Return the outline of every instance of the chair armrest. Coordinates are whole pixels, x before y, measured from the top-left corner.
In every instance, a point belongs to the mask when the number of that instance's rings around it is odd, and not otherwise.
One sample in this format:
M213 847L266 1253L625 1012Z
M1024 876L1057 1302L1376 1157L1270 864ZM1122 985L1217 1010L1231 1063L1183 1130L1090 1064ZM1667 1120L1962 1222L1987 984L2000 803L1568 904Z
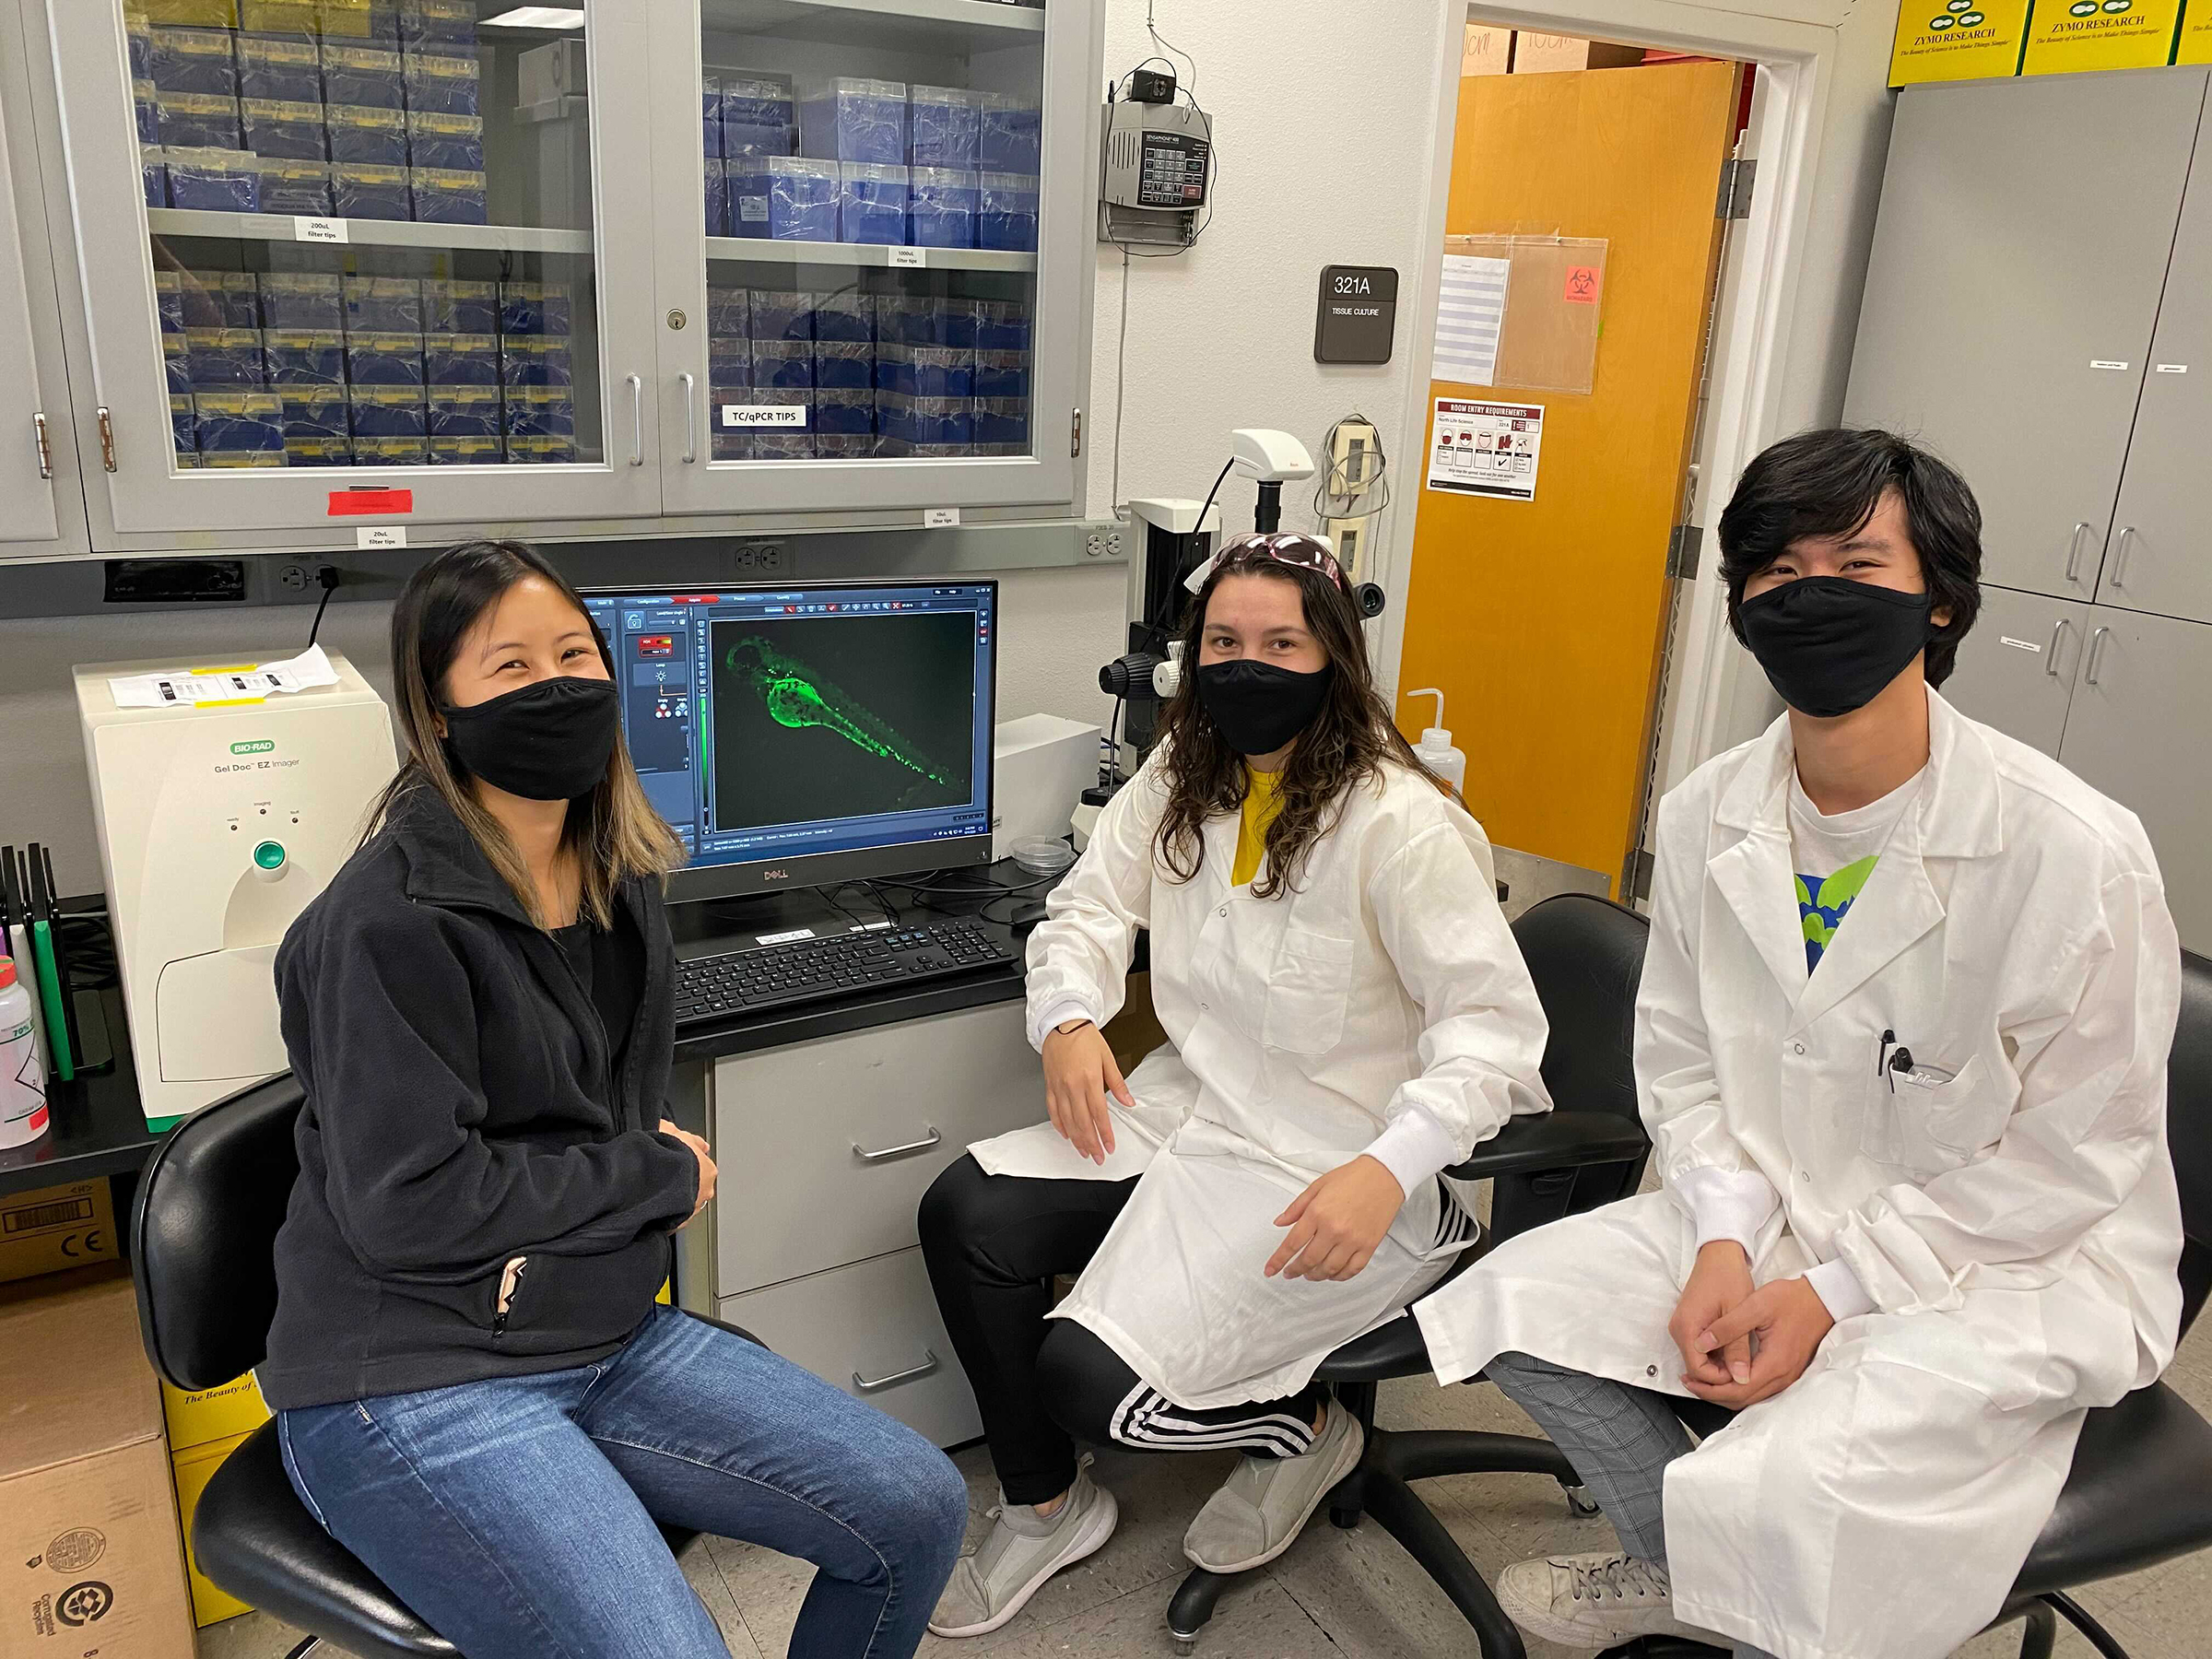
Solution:
M689 1317L733 1335L739 1337L754 1346L765 1347L767 1345L750 1332L710 1316L694 1312L688 1310L678 1310Z
M1642 1156L1650 1144L1639 1121L1606 1111L1554 1111L1543 1114L1515 1115L1492 1138L1478 1145L1466 1161L1448 1168L1443 1173L1457 1180L1483 1180L1505 1175L1628 1162Z

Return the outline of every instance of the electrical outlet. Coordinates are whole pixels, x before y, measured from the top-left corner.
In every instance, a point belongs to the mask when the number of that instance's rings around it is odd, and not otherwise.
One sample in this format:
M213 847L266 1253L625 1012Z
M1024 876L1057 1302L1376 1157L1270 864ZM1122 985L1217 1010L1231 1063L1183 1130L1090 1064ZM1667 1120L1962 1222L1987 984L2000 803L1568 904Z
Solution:
M1330 459L1331 469L1327 483L1329 494L1351 501L1365 494L1379 478L1378 434L1373 424L1365 421L1347 418L1335 426Z
M781 573L787 570L786 551L782 544L770 543L760 545L757 549L757 568L766 573Z
M1088 524L1085 529L1082 541L1082 551L1087 559L1118 559L1124 558L1125 549L1122 526L1115 521Z
M781 543L744 543L733 549L733 562L740 572L775 573L785 570L784 550Z
M305 567L296 564L283 566L279 573L279 582L284 588L293 591L303 591L309 586L310 575Z

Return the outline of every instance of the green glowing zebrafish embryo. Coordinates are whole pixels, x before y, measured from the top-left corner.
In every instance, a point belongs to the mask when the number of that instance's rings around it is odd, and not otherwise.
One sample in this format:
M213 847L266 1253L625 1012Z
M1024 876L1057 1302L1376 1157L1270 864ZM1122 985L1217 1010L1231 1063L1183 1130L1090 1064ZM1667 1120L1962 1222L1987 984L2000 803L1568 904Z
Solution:
M794 730L816 727L830 731L867 753L893 762L943 787L960 788L961 782L868 708L799 662L758 637L747 637L732 647L724 659L729 669L741 675L761 699L769 715L781 725Z

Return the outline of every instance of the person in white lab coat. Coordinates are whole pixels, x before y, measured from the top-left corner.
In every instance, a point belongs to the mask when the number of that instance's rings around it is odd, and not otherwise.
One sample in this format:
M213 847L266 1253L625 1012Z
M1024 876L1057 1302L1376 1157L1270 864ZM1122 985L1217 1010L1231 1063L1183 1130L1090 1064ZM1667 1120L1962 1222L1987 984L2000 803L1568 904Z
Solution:
M1891 434L1825 430L1783 441L1748 467L1719 526L1730 618L1789 708L1763 735L1701 766L1660 807L1650 941L1635 1019L1635 1073L1663 1189L1518 1236L1415 1309L1441 1382L1486 1371L1567 1453L1618 1532L1623 1550L1519 1563L1500 1575L1500 1602L1533 1635L1593 1649L1651 1632L1698 1633L1783 1659L1936 1659L1994 1617L2063 1487L2084 1413L2156 1378L2177 1341L2181 1215L2165 1137L2166 1069L2179 997L2179 946L2139 821L2040 753L1959 714L1936 693L1979 606L1980 513L1962 478ZM1694 1451L1665 1396L1695 1395L1741 1412Z
M921 1208L922 1242L947 1332L975 1389L1005 1500L993 1535L957 1570L930 1625L939 1635L977 1635L1005 1624L1048 1577L1103 1545L1115 1522L1114 1500L1078 1464L1074 1438L1162 1450L1240 1448L1248 1455L1192 1525L1185 1550L1202 1567L1240 1571L1275 1559L1361 1452L1362 1430L1311 1382L1328 1351L1398 1312L1436 1280L1473 1235L1468 1213L1438 1176L1515 1115L1549 1110L1538 1070L1547 1027L1500 904L1482 830L1414 757L1372 684L1358 610L1326 543L1288 534L1232 540L1210 568L1186 635L1184 686L1167 711L1162 745L1112 802L1028 947L1029 1031L1043 1056L1050 1122L976 1145L933 1185ZM1152 1001L1170 1042L1123 1079L1100 1028L1118 1012L1139 929L1150 930ZM1080 1275L1055 1311L1050 1283L1058 1274Z

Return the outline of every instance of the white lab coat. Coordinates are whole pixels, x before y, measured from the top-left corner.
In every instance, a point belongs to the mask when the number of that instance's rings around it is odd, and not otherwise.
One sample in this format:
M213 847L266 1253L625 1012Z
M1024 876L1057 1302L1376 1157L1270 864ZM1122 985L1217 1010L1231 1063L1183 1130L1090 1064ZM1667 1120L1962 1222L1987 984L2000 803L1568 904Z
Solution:
M1466 1377L1507 1348L1647 1389L1687 1394L1666 1326L1695 1255L1696 1233L1677 1187L1689 1171L1756 1171L1780 1198L1752 1252L1760 1284L1839 1256L1853 1268L1874 1310L1839 1322L1801 1379L1667 1470L1663 1499L1677 1616L1790 1659L1935 1659L1971 1637L1997 1610L2064 1485L2083 1413L2157 1377L2178 1336L2181 1215L2164 1131L2166 1063L2177 1016L2179 949L2150 847L2136 818L2033 750L1959 715L1932 692L1928 777L1809 980L1793 882L1786 808L1794 753L1787 720L1697 771L1661 807L1651 938L1635 1024L1639 1092L1665 1188L1513 1239L1416 1309L1442 1382ZM1924 1074L1956 1074L1938 1088L1891 1087L1877 1065L1889 1030Z
M1056 1315L1081 1321L1168 1399L1195 1410L1284 1396L1301 1389L1330 1349L1395 1314L1440 1276L1457 1248L1438 1243L1449 1215L1439 1181L1420 1180L1366 1269L1346 1282L1264 1277L1263 1267L1286 1235L1274 1219L1314 1178L1354 1159L1416 1105L1440 1126L1456 1162L1515 1114L1549 1110L1538 1069L1547 1029L1529 975L1496 899L1489 847L1478 825L1425 779L1393 763L1379 782L1355 790L1314 849L1297 889L1265 900L1230 885L1240 820L1226 813L1206 826L1202 869L1182 884L1157 865L1152 844L1166 797L1158 754L1105 809L1087 853L1055 892L1028 949L1028 993L1032 1042L1072 1010L1103 1024L1121 1008L1136 929L1150 928L1153 1006L1170 1041L1127 1078L1136 1109L1112 1108L1117 1148L1102 1168L1080 1157L1048 1122L971 1147L987 1173L1041 1178L1144 1179Z

